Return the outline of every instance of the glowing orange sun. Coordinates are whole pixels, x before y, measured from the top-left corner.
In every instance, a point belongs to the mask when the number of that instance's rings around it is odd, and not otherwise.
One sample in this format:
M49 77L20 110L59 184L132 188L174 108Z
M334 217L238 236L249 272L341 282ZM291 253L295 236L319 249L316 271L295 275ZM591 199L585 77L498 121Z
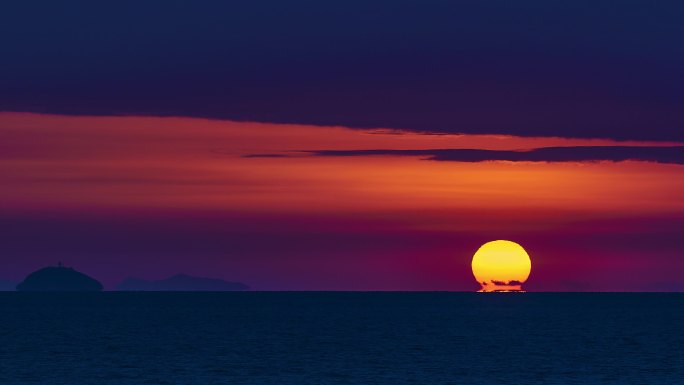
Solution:
M472 264L473 274L482 287L480 291L484 292L505 291L523 291L522 284L528 279L531 269L531 261L529 256L522 246L515 242L504 240L496 240L484 244L477 251L473 257Z

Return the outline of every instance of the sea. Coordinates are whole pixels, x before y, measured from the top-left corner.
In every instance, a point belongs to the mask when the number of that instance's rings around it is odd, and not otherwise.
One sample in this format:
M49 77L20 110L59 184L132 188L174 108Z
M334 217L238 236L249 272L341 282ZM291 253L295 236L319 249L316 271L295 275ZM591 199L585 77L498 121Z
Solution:
M463 293L441 292L219 292L215 293L149 292L53 293L0 292L0 385L27 384L200 384L680 384L684 384L684 293Z

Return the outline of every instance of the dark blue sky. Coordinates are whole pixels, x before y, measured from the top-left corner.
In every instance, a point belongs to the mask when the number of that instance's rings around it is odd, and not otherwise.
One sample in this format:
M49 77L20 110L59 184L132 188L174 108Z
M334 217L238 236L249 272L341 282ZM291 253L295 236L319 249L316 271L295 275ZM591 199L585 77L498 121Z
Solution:
M127 1L105 2L79 1L14 1L0 4L0 110L82 114L136 114L197 116L244 120L412 129L430 131L639 139L684 140L684 3L677 1L390 1Z

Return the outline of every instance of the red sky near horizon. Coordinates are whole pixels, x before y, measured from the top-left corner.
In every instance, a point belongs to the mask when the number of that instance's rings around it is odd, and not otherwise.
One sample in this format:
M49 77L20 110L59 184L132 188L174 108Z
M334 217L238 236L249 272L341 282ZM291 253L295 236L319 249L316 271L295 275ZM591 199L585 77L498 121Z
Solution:
M258 290L478 290L470 269L470 259L480 243L505 238L524 245L532 260L532 273L525 287L529 290L656 291L683 290L684 164L639 161L495 161L473 162L428 160L425 155L368 155L360 150L416 150L449 149L524 150L547 147L622 146L672 146L680 143L483 135L426 134L388 129L365 130L336 127L240 122L190 118L65 116L0 112L0 278L18 281L31 271L60 260L101 280L109 290L126 277L158 279L180 272L244 282ZM319 156L316 150L360 151L352 156Z

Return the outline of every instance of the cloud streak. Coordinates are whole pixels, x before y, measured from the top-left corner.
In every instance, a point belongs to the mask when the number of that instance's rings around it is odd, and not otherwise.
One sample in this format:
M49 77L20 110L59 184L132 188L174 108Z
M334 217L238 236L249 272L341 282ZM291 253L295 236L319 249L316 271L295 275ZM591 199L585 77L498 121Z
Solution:
M362 150L330 150L310 151L314 156L325 157L387 156L414 156L423 157L427 160L465 162L505 161L520 162L593 162L608 161L612 162L633 161L641 161L668 164L684 164L684 146L671 146L667 147L651 146L574 146L570 147L548 147L514 151L508 150L458 149L397 150L384 149Z

